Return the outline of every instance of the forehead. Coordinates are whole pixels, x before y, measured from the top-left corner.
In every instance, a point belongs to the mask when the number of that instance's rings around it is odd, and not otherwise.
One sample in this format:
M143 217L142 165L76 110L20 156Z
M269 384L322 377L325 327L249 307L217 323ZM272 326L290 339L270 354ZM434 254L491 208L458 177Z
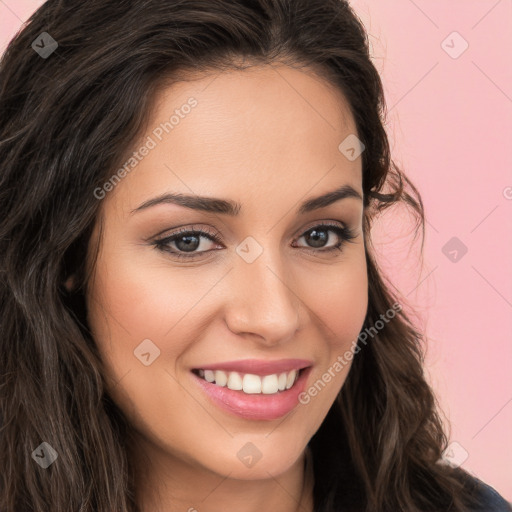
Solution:
M356 127L347 102L341 91L310 68L297 69L282 64L249 67L243 70L213 71L206 74L184 74L185 79L162 88L157 92L149 122L150 128L169 120L174 111L179 111L193 96L198 104L191 113L192 122L187 123L199 140L217 140L221 136L235 144L247 140L245 136L256 136L268 143L272 141L292 140L293 137L308 136L315 132L324 134L330 131L335 136L348 131L355 134ZM189 135L186 124L182 122L179 131L177 124L173 128L174 133L182 132L183 136ZM290 132L279 133L277 128L288 127Z
M117 197L125 203L126 209L135 208L138 201L165 189L186 193L209 194L219 197L238 196L242 185L246 190L283 189L301 198L318 180L326 180L323 188L346 183L361 189L361 159L350 161L340 152L339 146L347 136L358 133L348 103L340 91L309 68L297 69L284 65L265 65L239 70L184 75L184 79L161 88L155 96L146 130L131 150L136 151L144 146L150 147L108 198Z

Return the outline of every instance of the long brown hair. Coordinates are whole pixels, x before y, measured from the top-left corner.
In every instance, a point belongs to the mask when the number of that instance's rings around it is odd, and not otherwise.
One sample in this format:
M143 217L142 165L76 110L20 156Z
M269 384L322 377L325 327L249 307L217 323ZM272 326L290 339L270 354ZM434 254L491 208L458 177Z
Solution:
M130 427L124 415L107 393L104 368L87 325L84 292L86 287L85 254L100 205L94 193L124 161L125 154L144 128L155 92L164 80L177 80L179 72L236 69L238 59L257 64L278 62L314 68L339 89L347 99L365 150L362 154L366 249L369 284L369 304L364 327L369 328L397 301L377 265L369 236L372 220L381 211L399 202L406 203L424 235L424 214L420 194L392 160L384 126L386 114L382 83L370 56L367 36L360 20L344 0L50 0L43 4L8 45L0 64L0 351L2 355L0 371L0 511L136 512L133 471L128 458ZM338 398L309 444L313 455L315 512L356 511L462 511L469 494L463 481L466 473L438 463L447 444L433 394L423 375L423 340L403 309L358 352ZM44 442L54 448L59 458L45 470L35 463L33 452ZM62 284L72 272L79 276L77 289L69 294ZM52 47L45 32L59 44Z

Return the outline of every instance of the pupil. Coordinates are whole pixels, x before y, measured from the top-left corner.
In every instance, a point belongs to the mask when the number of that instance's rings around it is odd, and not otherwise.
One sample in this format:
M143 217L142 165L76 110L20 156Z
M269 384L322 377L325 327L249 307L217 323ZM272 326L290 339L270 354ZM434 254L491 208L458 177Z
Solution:
M200 238L194 235L183 235L180 239L176 240L176 244L177 246L180 250L185 249L185 251L194 251L199 246L198 238ZM180 245L179 245L181 241L185 241L185 245L184 247L180 247ZM197 243L192 242L191 243L191 239L195 239Z
M326 230L322 230L314 229L311 231L309 236L310 240L313 239L313 246L316 247L321 247L322 245L322 240L325 244L327 238L326 234ZM318 236L318 233L323 233L323 235Z

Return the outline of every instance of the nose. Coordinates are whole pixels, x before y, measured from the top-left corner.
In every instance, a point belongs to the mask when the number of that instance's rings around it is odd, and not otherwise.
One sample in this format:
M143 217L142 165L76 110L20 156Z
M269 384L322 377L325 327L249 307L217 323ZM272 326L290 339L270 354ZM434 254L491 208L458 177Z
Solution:
M241 258L235 258L235 266L229 274L228 286L229 302L225 313L226 323L231 331L239 335L252 335L261 344L271 346L284 343L293 338L299 327L299 309L301 301L294 290L291 273L285 270L277 253L273 256L268 251L264 251L253 263L248 263Z

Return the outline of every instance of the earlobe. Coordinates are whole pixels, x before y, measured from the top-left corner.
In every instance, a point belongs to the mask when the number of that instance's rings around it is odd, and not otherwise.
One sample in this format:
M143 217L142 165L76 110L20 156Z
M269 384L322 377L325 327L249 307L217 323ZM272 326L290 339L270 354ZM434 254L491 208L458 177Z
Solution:
M68 279L64 282L64 286L68 292L72 292L76 285L76 275L74 274L68 277Z

